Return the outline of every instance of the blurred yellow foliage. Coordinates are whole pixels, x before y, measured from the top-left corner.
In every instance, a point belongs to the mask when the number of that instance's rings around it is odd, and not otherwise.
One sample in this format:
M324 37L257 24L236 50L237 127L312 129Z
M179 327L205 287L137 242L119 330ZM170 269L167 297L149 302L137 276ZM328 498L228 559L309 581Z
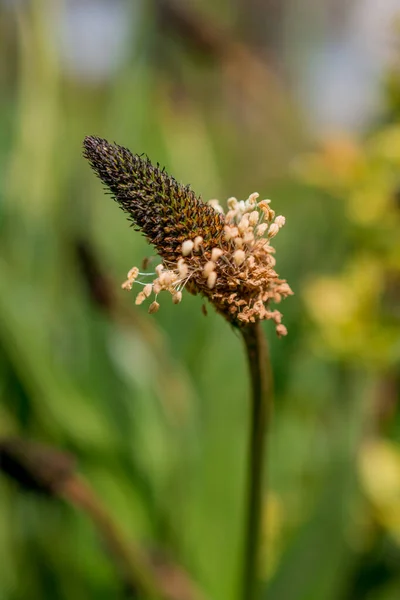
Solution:
M396 166L400 166L400 124L396 124L385 128L374 135L367 145L367 152L371 155L388 163L391 163Z
M339 190L349 185L361 177L365 170L365 158L361 149L356 142L344 134L338 134L323 141L319 152L306 154L296 160L295 169L302 180L311 185L329 189Z
M359 475L364 492L372 507L376 519L400 545L400 445L394 443L387 440L380 439L369 441L361 447L358 462Z
M323 344L341 358L356 358L373 362L377 365L382 365L389 361L392 347L396 342L398 332L394 326L379 324L380 315L379 310L380 299L385 283L380 261L372 255L358 257L347 264L343 273L339 276L333 277L328 276L317 278L308 285L305 294L305 300L311 316L319 328L319 334L322 338Z
M284 508L282 498L275 492L271 490L264 502L263 509L262 547L262 558L260 567L267 565L265 572L261 573L264 577L269 578L273 575L278 565L281 557L282 547L282 539L284 527ZM268 560L265 559L268 555Z
M386 219L395 217L398 225L400 216L396 198L396 189L400 182L398 170L400 163L400 125L393 125L380 131L367 140L363 146L344 134L335 136L324 141L319 151L307 154L296 161L295 170L302 180L308 184L320 188L345 199L348 216L355 222L364 225L374 225L376 219Z
M400 279L400 178L399 174L400 158L400 125L395 124L375 133L363 146L343 135L332 138L324 142L319 152L304 156L296 165L297 172L304 181L327 192L344 201L345 215L358 231L359 247L349 257L340 275L319 277L310 283L305 294L306 305L313 320L318 326L320 339L328 351L337 357L372 362L379 366L384 366L396 359L399 322L394 317L393 306L400 303L400 298L392 297L387 301L387 289Z

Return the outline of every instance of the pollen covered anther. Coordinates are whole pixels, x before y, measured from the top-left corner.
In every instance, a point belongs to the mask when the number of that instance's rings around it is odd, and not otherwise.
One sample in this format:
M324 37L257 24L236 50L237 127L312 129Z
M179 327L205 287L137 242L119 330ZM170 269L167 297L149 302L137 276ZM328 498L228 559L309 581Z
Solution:
M275 222L276 226L277 224L279 228L282 228L285 224L286 220L284 216L280 215L276 217L274 222Z
M143 294L144 294L146 298L150 296L152 292L152 288L153 288L152 284L146 284L143 289Z
M272 223L269 228L268 233L268 237L271 238L275 237L279 231L280 228L279 227L276 223Z
M133 282L137 277L139 273L139 269L136 267L132 267L128 273L127 275L127 279Z
M208 261L205 265L203 269L203 277L206 278L215 270L216 264L212 261Z
M262 237L268 229L268 227L269 227L267 223L262 223L257 227L256 232L257 236Z
M212 271L208 276L207 281L207 285L209 289L213 289L215 285L217 278L217 273L214 271Z
M213 261L215 263L223 254L223 250L222 250L219 248L213 248L211 255L211 261Z
M201 244L203 243L203 239L202 236L196 236L196 238L194 240L194 248L195 252L198 252L200 249Z
M274 248L269 244L286 222L282 214L276 217L269 200L258 201L259 193L252 193L245 201L232 197L227 200L228 210L226 214L217 199L205 203L187 186L183 186L158 166L153 166L147 157L132 154L128 149L90 135L84 141L84 154L97 175L106 186L137 229L141 231L155 248L162 260L153 273L140 273L136 266L131 269L122 287L129 290L135 285L142 285L143 289L136 296L135 304L140 304L154 294L155 298L148 308L151 315L159 310L158 295L162 292L170 292L173 303L180 304L185 286L190 293L205 296L229 322L238 327L264 319L273 320L278 336L286 335L286 328L281 322L281 312L270 309L270 302L278 302L293 293L286 281L279 278L275 270Z
M188 256L192 251L194 247L194 242L190 240L187 240L182 243L182 255L184 256Z
M250 195L247 201L249 206L252 206L256 204L257 200L259 197L259 193L255 192L251 194Z
M188 267L183 258L182 258L178 261L177 266L179 275L183 280L188 274Z
M182 293L181 291L177 291L172 297L173 303L175 304L179 304L181 302L182 298Z
M287 334L287 328L282 324L278 324L276 327L276 332L279 337L286 336Z
M157 301L153 301L151 305L150 305L148 310L149 314L152 314L158 311L160 306L158 302Z
M260 216L258 211L253 211L250 213L249 220L249 224L253 226L257 224L259 220Z
M142 304L146 299L146 296L143 291L142 291L138 293L135 300L135 304L138 305Z
M245 261L246 255L244 251L242 250L236 250L233 255L233 259L236 265L240 265Z

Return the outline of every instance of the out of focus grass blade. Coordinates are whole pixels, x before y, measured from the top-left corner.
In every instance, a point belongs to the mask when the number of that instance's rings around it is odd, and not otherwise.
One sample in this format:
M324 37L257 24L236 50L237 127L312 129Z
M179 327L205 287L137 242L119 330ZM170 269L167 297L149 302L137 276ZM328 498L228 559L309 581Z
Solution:
M0 338L18 376L35 405L35 412L43 427L50 425L53 432L60 436L65 435L78 446L104 448L116 442L117 431L112 431L110 424L99 411L95 411L95 405L87 395L83 395L52 359L51 349L47 345L39 313L35 318L34 306L41 307L40 291L36 294L24 289L23 285L7 271L6 265L2 262L0 266L1 270L0 285Z
M339 600L349 574L353 556L346 542L345 535L345 522L351 488L346 472L333 473L326 490L321 496L311 520L303 526L291 546L283 557L278 570L275 576L269 585L265 597L269 600Z
M284 553L277 572L267 587L265 598L269 600L338 600L346 597L345 593L356 565L357 553L351 548L350 537L353 530L352 513L357 496L356 477L356 452L363 437L368 409L368 378L360 379L356 373L346 370L342 375L337 391L337 422L340 424L332 450L330 465L326 471L325 487L317 501L313 514L310 519L303 524L294 540ZM348 399L346 406L340 403L341 396Z

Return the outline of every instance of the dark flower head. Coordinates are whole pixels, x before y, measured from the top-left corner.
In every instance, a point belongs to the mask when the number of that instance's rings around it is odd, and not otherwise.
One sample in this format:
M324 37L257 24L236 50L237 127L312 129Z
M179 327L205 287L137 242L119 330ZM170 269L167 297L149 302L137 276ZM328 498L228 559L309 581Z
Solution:
M270 241L284 224L284 216L276 217L267 200L258 202L258 194L251 194L246 201L228 200L228 211L226 215L217 201L203 202L189 187L180 184L157 165L153 166L147 157L132 154L129 150L100 138L89 136L84 139L84 155L97 175L106 186L137 229L141 231L155 247L163 262L156 267L156 273L142 273L135 267L130 270L124 288L131 289L135 282L143 284L143 289L137 296L136 303L140 304L154 292L156 298L150 305L149 312L156 312L159 307L157 296L163 290L169 291L175 303L180 303L185 286L191 293L204 295L228 321L238 326L261 319L274 319L278 335L286 334L286 328L282 325L280 311L268 309L270 301L278 302L292 292L286 281L280 279L274 269L275 259ZM152 282L139 281L149 275L157 276Z
M203 237L205 244L212 245L214 239L222 235L224 223L222 217L209 206L200 200L189 187L181 185L163 169L153 166L148 157L134 155L127 149L94 136L87 136L84 141L84 155L99 178L110 190L115 199L134 224L148 239L162 257L171 262L177 262L181 256L181 244L195 232Z

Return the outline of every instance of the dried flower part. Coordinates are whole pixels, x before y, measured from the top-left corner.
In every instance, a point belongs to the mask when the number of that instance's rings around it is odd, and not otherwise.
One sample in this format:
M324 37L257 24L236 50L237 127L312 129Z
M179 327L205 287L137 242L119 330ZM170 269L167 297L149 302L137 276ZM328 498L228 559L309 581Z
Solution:
M157 301L153 301L149 308L148 312L151 314L152 314L158 311L160 306L158 302Z
M278 335L286 335L286 329L281 323L281 312L269 309L270 302L277 302L293 293L286 281L279 278L275 270L274 248L269 244L286 222L283 216L276 217L269 200L258 201L259 195L253 192L246 201L229 198L227 202L229 211L225 214L217 199L204 203L187 187L183 186L158 167L154 167L147 158L131 154L127 149L95 137L87 137L84 142L84 154L94 170L135 225L155 247L162 260L153 273L139 273L135 266L129 273L123 288L130 290L135 282L145 287L137 294L136 303L140 304L154 292L156 299L150 304L149 313L156 312L159 308L157 297L161 291L169 292L175 305L182 301L182 289L207 297L217 310L232 324L239 326L269 318L275 322ZM150 283L147 276L156 276Z
M142 291L138 293L136 297L135 302L136 305L140 305L146 300L146 296L143 291Z
M174 295L173 293L173 297L172 297L174 305L175 304L179 304L181 302L182 298L182 293L181 291L177 291Z
M278 324L276 327L276 332L279 337L281 337L287 335L287 328L282 324Z
M132 267L134 268L131 268L127 275L127 280L123 283L121 287L124 289L131 290L134 283L139 273L139 269L136 267Z

